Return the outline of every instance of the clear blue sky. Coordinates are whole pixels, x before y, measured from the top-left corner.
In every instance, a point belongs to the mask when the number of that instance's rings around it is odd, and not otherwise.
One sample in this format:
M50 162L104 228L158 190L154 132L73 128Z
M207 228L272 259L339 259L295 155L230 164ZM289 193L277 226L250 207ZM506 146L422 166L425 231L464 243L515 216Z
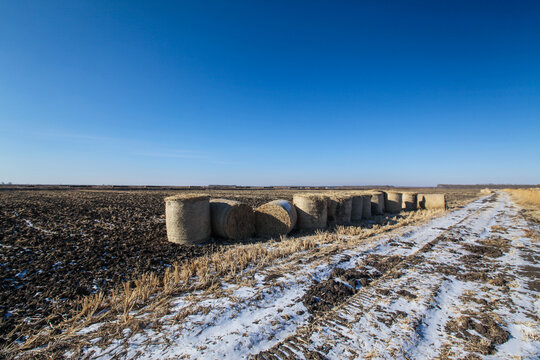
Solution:
M540 183L540 1L170 1L46 1L0 0L0 181L20 183L103 184L237 184L242 185L353 184L434 185L438 183Z

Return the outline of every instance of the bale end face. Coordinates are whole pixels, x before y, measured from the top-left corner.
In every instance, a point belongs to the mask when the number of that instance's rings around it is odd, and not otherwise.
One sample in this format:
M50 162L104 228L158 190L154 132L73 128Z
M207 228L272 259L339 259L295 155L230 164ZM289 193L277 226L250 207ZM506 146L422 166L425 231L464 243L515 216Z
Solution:
M383 215L385 210L384 197L384 193L379 191L374 191L372 192L371 193L371 214L374 215Z
M402 194L402 207L404 211L413 211L417 209L417 193L407 192L403 193Z
M258 236L265 237L270 237L284 235L288 234L294 227L297 221L297 213L295 207L288 200L276 200L261 206L255 210L256 222L256 232Z

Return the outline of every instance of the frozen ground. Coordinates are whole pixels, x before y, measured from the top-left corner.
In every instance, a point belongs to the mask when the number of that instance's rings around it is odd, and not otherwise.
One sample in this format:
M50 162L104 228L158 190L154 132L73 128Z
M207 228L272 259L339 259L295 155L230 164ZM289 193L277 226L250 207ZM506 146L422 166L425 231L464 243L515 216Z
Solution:
M126 329L125 336L101 346L103 334L98 325L84 331L92 339L84 351L86 357L103 359L115 358L258 359L389 359L478 358L531 359L540 354L540 344L538 264L540 257L540 243L507 195L502 193L475 201L467 206L419 227L411 226L360 242L354 247L328 253L310 252L265 269L239 284L223 284L221 289L212 293L191 293L178 297L169 313L155 320L151 314L141 315L153 321L153 325L134 333Z

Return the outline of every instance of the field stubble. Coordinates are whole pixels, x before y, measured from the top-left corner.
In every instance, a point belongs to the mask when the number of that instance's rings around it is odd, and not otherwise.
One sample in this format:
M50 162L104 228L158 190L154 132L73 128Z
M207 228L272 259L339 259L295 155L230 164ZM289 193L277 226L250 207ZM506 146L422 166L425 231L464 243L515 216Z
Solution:
M512 195L514 200L523 207L523 213L528 219L532 220L538 224L540 224L540 188L533 188L529 189L508 189L507 191Z
M28 347L46 342L75 324L87 324L121 312L126 322L130 321L130 312L144 305L148 299L159 292L163 301L152 301L156 308L165 303L168 295L193 288L190 278L197 277L196 288L217 289L215 284L223 279L230 279L253 263L264 266L274 259L312 248L316 243L292 236L265 246L254 240L252 244L233 243L211 243L200 246L177 245L166 242L163 198L173 192L128 191L7 191L0 194L1 228L2 237L1 248L2 284L0 304L0 330L2 346L24 341L37 330L46 326L50 328L46 337L31 337ZM213 191L211 197L223 197L240 200L254 206L279 198L291 199L294 191ZM417 220L425 215L416 214L370 229L355 227L338 227L335 233L351 235L363 234L362 238ZM463 204L477 196L477 192L454 191L448 195L449 207L455 207ZM320 232L316 238L325 243L335 240L331 232Z

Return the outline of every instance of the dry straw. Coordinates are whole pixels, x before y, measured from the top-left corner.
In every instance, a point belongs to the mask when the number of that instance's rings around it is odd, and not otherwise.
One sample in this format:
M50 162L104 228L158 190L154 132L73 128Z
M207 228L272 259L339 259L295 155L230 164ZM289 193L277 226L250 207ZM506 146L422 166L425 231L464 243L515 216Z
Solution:
M322 229L327 227L327 218L328 214L327 209L327 197L319 194L295 194L293 197L293 203L296 208L298 218L297 223L297 227L300 229L312 230L317 229Z
M255 212L256 220L256 231L258 236L267 237L271 237L288 234L294 227L297 221L297 213L295 208L290 201L279 199L281 200L275 200L258 207Z
M153 273L145 274L135 281L136 287L124 286L114 291L111 296L105 296L103 292L83 298L78 307L79 312L75 317L67 319L53 331L62 330L61 334L54 335L48 328L32 336L23 345L13 345L6 349L0 349L0 357L6 354L14 356L20 355L21 351L32 349L32 358L56 358L65 353L67 344L73 347L85 346L95 333L83 334L78 332L91 324L107 322L110 326L110 332L122 333L122 330L138 321L150 321L154 316L167 313L174 299L182 292L214 289L221 286L221 281L237 283L257 270L290 256L301 256L302 251L312 251L316 254L334 254L337 249L344 250L365 242L368 237L381 234L399 227L424 221L438 214L437 212L419 211L409 213L395 223L382 226L378 225L368 228L349 226L338 226L336 233L318 231L315 236L286 239L282 242L272 243L267 247L260 244L241 245L187 260L168 269L163 276L157 276ZM123 321L114 321L121 315ZM249 273L245 270L253 265ZM136 327L139 332L143 327Z
M384 201L384 192L379 191L375 191L371 193L371 214L374 215L383 215L385 210Z
M402 194L402 206L403 210L408 211L413 211L417 209L417 193L409 192L405 192L403 193Z
M243 239L253 236L255 232L255 216L252 208L248 205L235 200L221 199L214 199L210 201L211 217L212 231L215 236L232 239Z
M417 199L417 205L418 209L446 209L446 198L445 194L418 194Z
M352 198L351 220L351 221L356 222L360 221L363 217L363 212L364 202L368 202L365 200L365 196L361 195L353 195ZM371 210L371 205L370 200L367 204Z
M362 217L363 219L367 219L371 217L372 215L372 210L371 199L372 195L368 194L363 194L365 195L361 195L363 199L362 202L362 207L363 205L362 212Z
M532 188L528 189L507 189L506 191L510 192L513 196L514 200L523 207L525 208L525 212L526 216L536 220L536 221L540 222L540 188ZM531 237L535 238L536 234Z
M181 244L190 244L203 242L208 240L211 234L210 215L209 196L205 195L181 194L165 198L166 208L166 219L167 237L170 242Z
M328 196L327 206L328 204L328 221L329 225L347 225L351 223L352 201L352 197L347 195L337 194L332 194Z
M389 213L397 213L401 212L402 208L402 193L396 192L387 192L385 196L385 210Z

